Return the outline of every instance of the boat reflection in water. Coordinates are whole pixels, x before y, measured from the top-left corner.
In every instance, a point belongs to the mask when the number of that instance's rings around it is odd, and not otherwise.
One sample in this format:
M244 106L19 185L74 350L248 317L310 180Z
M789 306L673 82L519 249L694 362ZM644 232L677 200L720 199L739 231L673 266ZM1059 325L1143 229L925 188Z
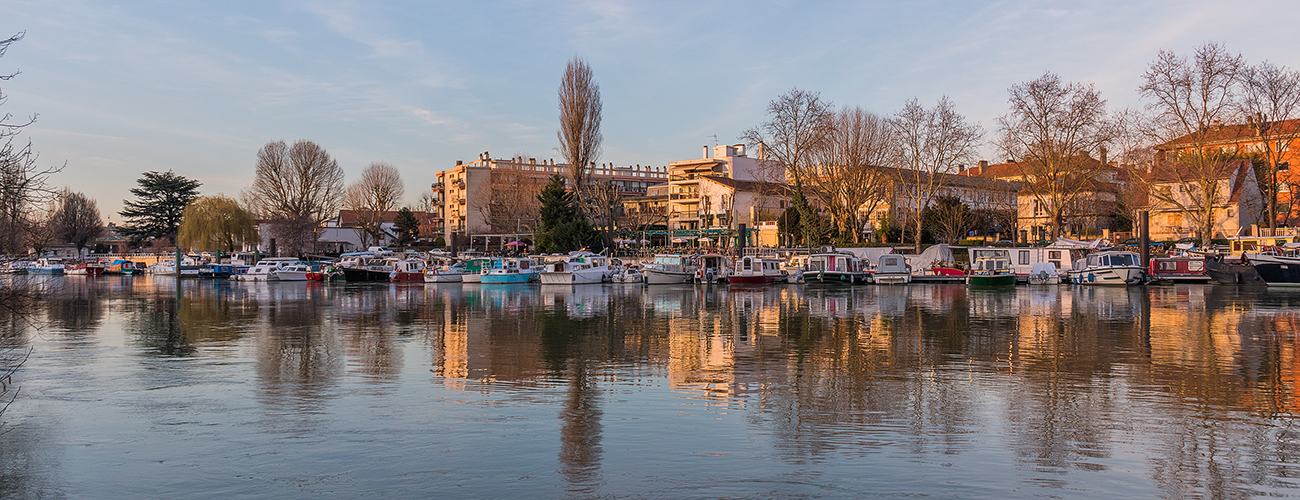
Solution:
M716 497L901 495L1015 497L1025 496L1230 497L1290 494L1293 462L1300 457L1290 419L1297 411L1298 295L1215 286L969 288L963 285L913 285L908 287L521 285L262 283L183 282L123 277L48 287L34 314L47 328L16 330L32 355L16 378L23 394L5 414L0 443L4 497L32 497L53 489L73 496L247 494L290 496L333 494L392 496L457 487L475 497ZM237 472L251 469L271 479L250 483ZM887 472L867 478L862 468ZM139 473L161 467L166 475Z

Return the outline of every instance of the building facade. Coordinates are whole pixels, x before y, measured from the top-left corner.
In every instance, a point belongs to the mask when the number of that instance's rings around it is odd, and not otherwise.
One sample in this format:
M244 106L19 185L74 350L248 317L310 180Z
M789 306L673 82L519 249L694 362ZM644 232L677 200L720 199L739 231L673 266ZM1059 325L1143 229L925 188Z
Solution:
M437 180L432 186L435 209L430 217L434 230L441 232L449 245L464 247L472 235L504 234L531 235L536 229L536 195L554 174L568 178L568 165L550 160L538 161L534 158L494 159L485 151L473 163L457 161L454 167L437 173ZM594 181L611 183L626 195L643 195L649 186L667 181L667 168L637 165L619 167L612 164L592 164L587 171L588 178Z

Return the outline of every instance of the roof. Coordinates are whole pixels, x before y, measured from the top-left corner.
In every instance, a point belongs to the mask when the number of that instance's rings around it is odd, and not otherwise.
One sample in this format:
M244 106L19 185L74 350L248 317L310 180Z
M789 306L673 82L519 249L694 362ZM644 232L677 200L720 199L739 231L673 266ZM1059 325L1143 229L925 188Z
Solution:
M787 184L767 182L739 180L725 177L713 176L700 177L701 180L706 180L715 182L731 188L738 191L765 192L770 192L777 191L783 194L791 194L790 188Z
M945 185L1002 191L1020 191L1022 183L992 178L978 177L958 174L938 173ZM888 175L896 176L903 172L907 172L907 176L917 176L923 182L929 179L929 173L894 167L875 167Z
M1243 189L1252 170L1250 160L1238 159L1211 168L1211 173L1219 180L1231 180L1232 191L1228 201L1233 202L1239 201ZM1149 181L1154 184L1171 183L1176 183L1183 179L1195 178L1197 174L1192 168L1185 165L1165 164L1154 168L1149 177Z
M1257 132L1253 123L1212 126L1199 133L1187 134L1155 147L1159 150L1171 150L1196 144L1217 145L1259 141L1263 138ZM1267 137L1293 137L1300 136L1300 119L1291 119L1274 123Z

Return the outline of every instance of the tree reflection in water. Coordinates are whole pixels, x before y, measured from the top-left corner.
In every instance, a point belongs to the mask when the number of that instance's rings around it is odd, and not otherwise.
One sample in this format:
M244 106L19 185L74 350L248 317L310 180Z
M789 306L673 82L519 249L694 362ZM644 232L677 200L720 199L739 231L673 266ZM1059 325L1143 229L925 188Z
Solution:
M134 357L103 372L154 389L237 379L250 364L192 363L217 356L251 358L250 406L267 415L254 424L277 453L287 432L296 442L325 440L322 429L359 432L382 429L362 458L397 446L416 454L438 449L437 468L454 478L427 481L481 481L482 468L502 467L499 454L512 453L546 484L519 496L604 496L646 490L645 496L686 496L720 482L781 475L809 483L896 487L894 493L963 496L956 487L1041 496L1239 497L1293 493L1300 438L1294 428L1300 382L1300 295L1223 287L1021 287L1008 291L927 285L884 287L573 286L188 284L177 303L173 287L72 291L37 308L38 315L67 332L34 341L77 365L98 356L86 347L121 324ZM59 455L31 440L47 439L40 429L0 436L3 493L37 484L46 470L24 469L13 461ZM200 441L221 430L184 424L167 429ZM433 373L403 369L404 357L428 355ZM359 421L374 407L397 424ZM206 403L176 412L204 421ZM455 447L464 443L487 446L483 458ZM169 392L135 392L141 406ZM25 323L0 314L0 323L19 333ZM203 394L213 401L227 396L225 386ZM418 444L384 441L389 432ZM421 430L433 420L448 433ZM874 480L864 479L863 470L882 471ZM796 496L778 485L773 496ZM741 490L736 496L759 496L760 490ZM661 432L696 443L662 439ZM880 479L901 470L909 477Z

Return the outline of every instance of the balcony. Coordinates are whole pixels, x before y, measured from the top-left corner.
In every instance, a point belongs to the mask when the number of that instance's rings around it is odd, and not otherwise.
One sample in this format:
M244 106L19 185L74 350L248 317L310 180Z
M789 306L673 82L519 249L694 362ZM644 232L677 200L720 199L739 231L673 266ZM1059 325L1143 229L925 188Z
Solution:
M699 198L698 192L686 192L684 193L672 193L668 196L670 200L694 200Z

